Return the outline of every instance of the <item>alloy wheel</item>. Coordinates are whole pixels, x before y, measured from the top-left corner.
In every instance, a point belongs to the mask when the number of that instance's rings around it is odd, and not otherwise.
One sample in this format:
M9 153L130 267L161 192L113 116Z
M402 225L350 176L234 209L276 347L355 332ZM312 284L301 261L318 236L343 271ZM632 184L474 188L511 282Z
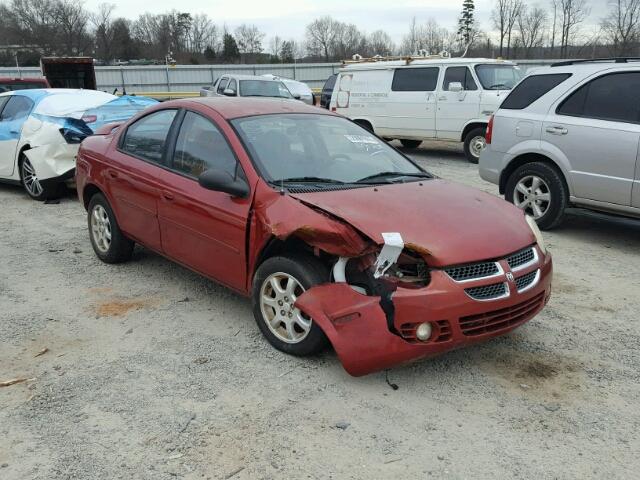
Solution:
M260 307L263 319L270 330L278 339L286 343L299 343L307 337L311 328L312 320L299 310L294 304L298 296L302 294L305 290L297 279L291 275L283 272L276 272L267 277L263 283L260 292Z
M22 165L22 179L25 189L34 197L39 197L43 193L43 189L37 177L35 170L30 162L28 158L24 158Z
M522 178L515 186L513 198L514 204L523 210L532 217L537 220L544 216L548 210L551 204L551 193L548 184L541 178L535 175L530 175Z
M94 243L100 252L105 253L109 250L111 243L112 236L110 220L106 210L103 206L98 204L94 208L91 215L91 233L93 237Z

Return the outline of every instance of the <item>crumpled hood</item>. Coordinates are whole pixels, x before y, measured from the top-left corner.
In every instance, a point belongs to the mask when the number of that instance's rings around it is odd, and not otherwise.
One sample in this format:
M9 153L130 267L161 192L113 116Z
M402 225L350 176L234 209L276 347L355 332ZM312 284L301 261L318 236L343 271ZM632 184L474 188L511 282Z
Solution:
M383 244L382 232L400 232L407 248L429 253L429 265L438 267L503 257L535 242L535 238L526 222L521 210L499 198L472 188L438 179L424 181L335 191L295 194L291 196L325 211L345 221L379 244Z

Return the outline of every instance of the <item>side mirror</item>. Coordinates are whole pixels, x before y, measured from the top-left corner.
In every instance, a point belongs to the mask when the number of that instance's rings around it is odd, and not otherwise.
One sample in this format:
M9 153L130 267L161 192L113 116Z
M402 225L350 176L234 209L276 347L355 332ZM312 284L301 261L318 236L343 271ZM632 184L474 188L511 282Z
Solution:
M224 95L227 96L236 96L236 91L232 89L228 88L226 88L223 92Z
M296 93L297 94L293 94L293 98L297 100L300 100L301 99L301 95Z
M249 188L245 180L239 178L235 179L226 171L220 171L209 169L202 173L198 178L199 185L205 189L227 193L234 197L246 198L249 193Z
M449 84L448 91L453 92L459 92L463 91L463 87L461 83L459 82L452 82Z

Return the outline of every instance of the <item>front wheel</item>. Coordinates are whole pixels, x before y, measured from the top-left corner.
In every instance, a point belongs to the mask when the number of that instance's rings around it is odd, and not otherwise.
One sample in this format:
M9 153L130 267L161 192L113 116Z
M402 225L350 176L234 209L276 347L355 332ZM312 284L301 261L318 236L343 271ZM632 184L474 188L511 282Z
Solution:
M407 148L412 149L418 148L422 143L423 142L419 140L401 139L400 141L403 146L403 147Z
M470 131L466 136L464 140L464 150L467 160L471 163L478 164L481 152L486 146L485 131L485 127L479 127Z
M252 292L253 313L259 328L268 341L277 349L286 353L299 356L311 355L320 351L327 346L328 340L319 326L310 318L294 306L296 299L306 290L316 285L329 281L329 273L326 267L315 258L309 255L275 256L268 259L258 268L254 277Z
M523 210L528 215L534 218L539 227L544 230L548 230L560 224L566 207L568 203L568 190L560 172L554 167L544 162L531 162L518 167L507 180L505 191L505 199Z
M106 198L101 194L95 194L90 200L88 208L88 224L91 243L95 253L104 263L120 263L130 259L134 248L134 242L124 236L119 227L114 214Z
M55 199L62 195L65 187L63 183L43 183L38 177L36 172L29 159L23 154L20 160L20 176L23 187L28 195L33 199L39 201L43 201Z

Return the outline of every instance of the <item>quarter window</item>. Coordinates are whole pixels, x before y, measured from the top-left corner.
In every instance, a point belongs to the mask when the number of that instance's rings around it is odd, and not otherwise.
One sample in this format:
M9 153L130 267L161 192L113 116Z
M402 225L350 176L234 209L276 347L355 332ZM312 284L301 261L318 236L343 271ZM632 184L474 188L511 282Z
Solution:
M443 90L448 91L449 89L449 85L453 82L458 82L462 85L464 90L477 90L477 86L468 67L450 67L446 69L443 84Z
M0 115L2 111L2 110L4 106L7 102L10 97L8 96L4 96L6 97L0 97Z
M33 101L26 97L18 95L13 95L8 100L0 116L0 121L12 121L24 119L28 116L33 106Z
M131 155L156 163L162 163L163 155L168 134L178 110L163 110L146 116L132 124L127 130L122 146L123 150Z
M570 77L570 73L562 73L560 74L532 75L524 79L514 88L501 105L500 108L516 110L523 109L527 107Z
M581 87L568 97L557 109L557 114L623 122L636 123L640 122L640 102L638 95L640 88L640 72L622 72L602 76Z
M212 169L225 171L235 178L236 159L224 136L213 123L201 116L192 112L187 112L183 122L177 139L172 168L177 171L196 178L207 170Z
M392 91L434 91L436 88L439 72L439 68L435 67L431 67L427 68L400 68L395 70L392 85Z

